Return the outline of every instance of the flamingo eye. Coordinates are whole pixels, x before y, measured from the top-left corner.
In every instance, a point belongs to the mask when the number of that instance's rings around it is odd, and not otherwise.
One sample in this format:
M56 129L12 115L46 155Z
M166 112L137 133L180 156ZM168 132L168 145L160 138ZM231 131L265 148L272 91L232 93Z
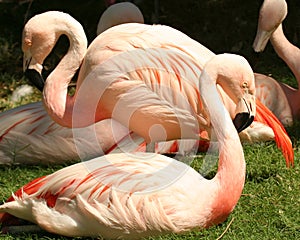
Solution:
M247 94L249 92L248 83L247 82L243 82L242 87L242 88Z

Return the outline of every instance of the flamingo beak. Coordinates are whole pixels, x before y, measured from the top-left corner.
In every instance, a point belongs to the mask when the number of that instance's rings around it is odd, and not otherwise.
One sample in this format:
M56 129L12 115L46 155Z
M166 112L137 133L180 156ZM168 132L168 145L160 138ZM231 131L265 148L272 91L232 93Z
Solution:
M274 31L264 31L259 29L257 32L255 39L252 46L255 52L260 52L264 51L265 48L273 32Z
M236 114L234 119L233 120L234 125L238 132L240 132L247 128L249 126L250 126L254 119L256 109L255 108L255 96L246 93L240 100L237 105L236 110Z
M28 78L30 82L36 86L40 91L43 91L44 85L45 83L43 78L41 74L43 67L41 64L37 63L37 61L27 52L24 53L23 62L23 67L24 75Z

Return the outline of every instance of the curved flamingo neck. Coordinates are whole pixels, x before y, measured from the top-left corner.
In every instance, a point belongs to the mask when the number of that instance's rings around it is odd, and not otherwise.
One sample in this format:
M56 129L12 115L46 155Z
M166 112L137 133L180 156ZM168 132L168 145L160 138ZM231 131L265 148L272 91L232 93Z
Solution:
M287 98L292 111L292 114L295 119L300 119L300 108L299 104L300 98L299 88L300 82L300 49L289 42L289 41L285 36L283 30L282 24L281 23L271 36L270 40L274 49L280 58L284 60L293 73L296 79L298 84L298 88L296 89L282 83L280 84Z
M280 24L276 30L275 30L271 36L270 40L273 47L276 52L280 58L284 60L285 62L289 67L295 76L297 80L299 87L300 77L300 49L289 42L289 41L285 36L283 31L282 24Z
M297 120L300 120L300 104L299 106L300 98L300 94L299 89L295 89L286 84L282 83L279 83L287 98L289 105L291 109L293 118Z
M68 37L70 44L69 50L56 67L51 73L46 80L45 86L43 91L44 101L45 106L48 113L55 121L61 125L66 126L72 126L73 97L68 95L68 86L73 77L78 69L85 55L87 48L87 40L84 32L80 24L78 23L75 24L63 18L62 18L60 22L55 25L57 29L52 29L57 33L56 35L57 39L64 34Z
M213 81L214 74L209 74L204 71L202 73L200 89L203 102L208 112L217 138L219 143L219 164L217 174L212 180L213 184L215 184L216 188L212 187L211 189L216 189L216 196L214 201L212 204L212 215L214 217L209 224L217 224L225 220L235 206L239 199L244 186L245 176L245 164L243 151L238 134L227 111L221 101L216 88L216 79Z

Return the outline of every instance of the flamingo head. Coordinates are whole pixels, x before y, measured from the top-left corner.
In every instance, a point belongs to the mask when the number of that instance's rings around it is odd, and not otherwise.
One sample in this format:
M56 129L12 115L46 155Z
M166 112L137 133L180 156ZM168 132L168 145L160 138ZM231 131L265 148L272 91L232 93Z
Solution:
M283 21L285 18L287 14L287 4L285 0L264 0L259 13L259 18L258 22L257 33L253 44L253 48L256 52L260 52L264 50L267 43L273 33Z
M214 57L213 61L214 65L206 65L205 69L211 72L210 76L213 76L216 80L217 86L223 90L219 91L219 92L224 104L228 111L238 132L242 131L249 126L253 122L256 110L255 95L255 87L254 74L249 64L246 59L238 55L232 54L219 54Z
M22 40L23 62L23 70L25 74L29 79L38 89L42 91L44 86L44 81L41 74L43 69L43 63L46 58L52 50L58 39L57 34L53 31L51 31L52 27L42 27L48 25L52 21L47 21L47 18L41 18L37 15L33 17L25 24L22 35Z
M41 74L43 69L43 62L50 53L61 35L65 35L68 37L70 44L69 51L72 47L74 54L72 58L64 68L69 66L69 70L77 70L86 52L87 44L87 40L83 28L79 22L69 15L65 13L57 11L49 11L34 16L25 24L22 36L22 50L24 54L23 65L23 70L29 79L38 89L42 91L44 86L44 81Z

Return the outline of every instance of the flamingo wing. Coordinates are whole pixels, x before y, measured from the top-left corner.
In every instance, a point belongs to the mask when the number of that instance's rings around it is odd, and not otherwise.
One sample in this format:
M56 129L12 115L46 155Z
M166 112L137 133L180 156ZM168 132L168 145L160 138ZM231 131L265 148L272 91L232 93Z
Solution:
M111 154L85 162L78 163L60 170L50 175L34 180L17 191L4 205L0 206L0 211L5 212L37 224L48 231L68 236L96 236L100 234L105 237L116 238L121 236L126 238L143 237L143 232L152 235L160 234L167 230L176 232L184 229L184 226L178 226L174 225L172 218L177 217L183 212L188 211L188 207L179 209L176 203L191 201L196 203L202 200L195 196L193 181L207 181L191 168L184 164L162 155L152 154L137 154L133 155L128 154ZM5 214L0 217L3 224L9 219L9 215ZM179 193L170 202L170 195L175 192ZM190 188L190 194L179 194L185 192Z
M75 129L70 129L56 124L48 115L44 108L42 101L25 105L0 113L0 154L1 164L58 164L76 161L80 159L84 160L103 155L105 153L145 151L145 143L143 138L127 129L117 122L109 119L98 123L89 128ZM189 140L182 140L179 145L176 141L156 143L156 152L161 153L176 153L180 152L182 155L187 152L191 152L197 145L197 143L193 143Z
M64 128L52 121L46 112L41 102L37 102L9 110L1 113L0 116L0 148L1 162L2 164L23 163L29 164L42 163L46 164L56 159L57 163L76 159L75 150L71 143L72 137L72 132L70 129Z
M256 92L256 96L260 101L262 103L271 110L281 123L285 126L291 126L293 123L293 117L291 108L288 100L280 84L274 78L261 74L256 73L255 76ZM280 101L276 100L280 98Z

